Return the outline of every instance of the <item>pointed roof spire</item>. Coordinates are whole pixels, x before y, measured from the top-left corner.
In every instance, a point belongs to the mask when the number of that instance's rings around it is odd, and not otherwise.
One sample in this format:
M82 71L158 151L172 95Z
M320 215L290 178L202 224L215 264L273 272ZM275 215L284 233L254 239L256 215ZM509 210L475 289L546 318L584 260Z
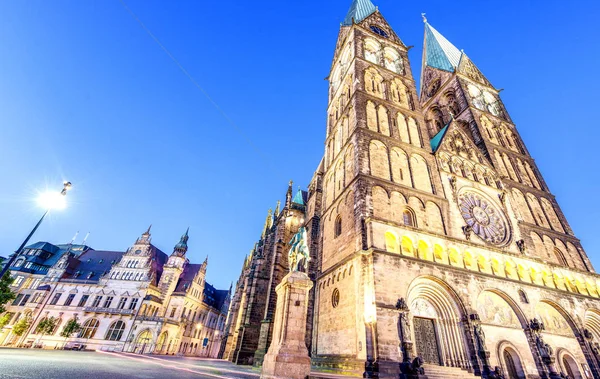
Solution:
M150 232L152 225L151 223L150 225L146 231L137 239L136 243L149 244L150 242L150 236L151 236ZM86 238L87 240L87 235Z
M424 13L423 17L425 25L424 53L423 62L424 66L428 66L449 72L453 72L457 69L464 54L428 23Z
M277 217L279 215L280 211L281 201L279 200L278 199L274 215L274 217Z
M350 26L354 24L362 21L369 16L377 11L377 7L369 0L353 0L350 8L341 26Z
M289 208L291 205L293 189L293 182L294 181L290 180L286 194L286 203L285 207L289 209Z
M268 230L271 228L273 222L272 213L272 209L268 209L268 214L266 218L262 233L261 235L262 239L264 239Z
M189 227L188 227L185 233L181 236L180 240L175 246L173 254L181 256L185 255L188 249L188 245L187 244L189 237Z

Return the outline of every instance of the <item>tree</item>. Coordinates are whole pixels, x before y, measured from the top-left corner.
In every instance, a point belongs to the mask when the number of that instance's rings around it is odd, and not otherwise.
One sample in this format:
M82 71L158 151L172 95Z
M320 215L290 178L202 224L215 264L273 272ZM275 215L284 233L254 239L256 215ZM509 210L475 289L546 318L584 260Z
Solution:
M10 286L14 280L11 276L8 270L0 280L0 314L5 312L5 308L4 305L9 302L15 299L16 295L10 288ZM2 262L0 260L0 268Z
M14 325L12 329L12 333L17 336L22 336L29 328L31 326L31 322L32 322L31 318L28 314L27 316L22 316Z
M41 334L42 337L47 334L52 334L52 333L56 327L58 322L58 319L54 317L46 317L39 322L35 332L37 333L35 334Z
M81 326L77 321L76 319L70 319L65 325L60 335L66 339L70 337L75 333L79 332L81 330Z
M1 317L0 318L0 330L1 330L9 323L13 316L14 315L10 313L6 313Z

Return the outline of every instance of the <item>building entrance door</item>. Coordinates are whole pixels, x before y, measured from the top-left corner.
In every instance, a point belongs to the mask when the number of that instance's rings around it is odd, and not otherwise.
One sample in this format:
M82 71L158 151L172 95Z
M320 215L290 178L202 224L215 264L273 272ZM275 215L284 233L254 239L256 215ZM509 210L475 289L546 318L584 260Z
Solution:
M508 373L508 379L519 379L516 368L515 363L511 354L507 349L505 349L503 354L504 356L504 360L506 364L506 368Z
M437 365L441 365L439 350L435 328L435 322L433 319L414 317L413 319L415 339L415 344L418 356L422 358L425 363Z

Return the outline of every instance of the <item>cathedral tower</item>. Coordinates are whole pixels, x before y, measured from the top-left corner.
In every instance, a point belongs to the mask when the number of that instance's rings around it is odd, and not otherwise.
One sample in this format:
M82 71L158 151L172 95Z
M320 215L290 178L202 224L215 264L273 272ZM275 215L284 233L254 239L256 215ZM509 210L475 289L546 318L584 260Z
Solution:
M319 237L319 253L312 347L313 365L360 373L368 377L399 377L399 362L418 356L426 362L429 378L486 376L495 365L511 379L527 376L551 377L559 371L576 378L599 373L592 343L600 342L599 278L548 188L501 101L499 93L465 53L455 47L426 21L421 94L417 93L408 58L408 49L370 0L354 0L341 26L330 74L329 99L325 154L317 176L324 178Z

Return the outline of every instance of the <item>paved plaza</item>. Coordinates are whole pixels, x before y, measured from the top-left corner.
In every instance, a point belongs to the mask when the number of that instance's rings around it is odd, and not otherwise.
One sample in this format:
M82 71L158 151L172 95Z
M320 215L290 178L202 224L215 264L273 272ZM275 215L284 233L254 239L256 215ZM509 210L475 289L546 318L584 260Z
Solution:
M226 361L219 360L177 357L165 357L143 356L131 354L51 350L17 349L0 349L0 379L27 378L61 379L65 378L124 379L136 378L163 379L167 378L200 379L228 378L245 379L258 379L260 375L259 370L253 368L236 366Z
M26 378L31 379L62 379L66 378L79 379L132 379L136 378L153 379L179 378L184 379L260 379L260 370L249 366L238 366L224 360L171 356L158 356L123 353L27 349L0 348L0 379ZM348 378L341 376L322 373L312 373L310 378L323 379Z

